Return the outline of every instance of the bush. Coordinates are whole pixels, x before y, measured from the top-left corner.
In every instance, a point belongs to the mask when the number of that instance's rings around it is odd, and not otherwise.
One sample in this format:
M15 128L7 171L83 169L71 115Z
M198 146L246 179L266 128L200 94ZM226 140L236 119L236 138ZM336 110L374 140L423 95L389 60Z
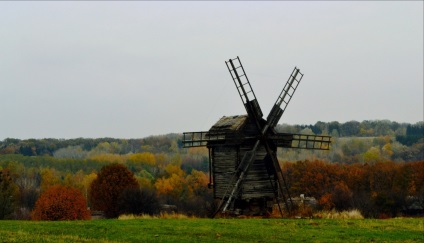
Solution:
M364 218L359 210L355 209L352 210L339 212L335 210L327 211L322 211L314 213L313 216L314 218L329 219L364 219Z
M87 209L87 204L86 200L83 195L78 189L66 186L57 185L48 188L40 197L37 201L34 209L31 216L33 220L87 220L91 218L90 212Z
M92 208L96 210L104 211L106 218L114 218L118 217L120 212L119 205L118 201L121 195L126 189L139 187L137 180L135 178L133 173L127 169L124 165L115 163L103 167L95 180L91 183L90 190L90 197Z

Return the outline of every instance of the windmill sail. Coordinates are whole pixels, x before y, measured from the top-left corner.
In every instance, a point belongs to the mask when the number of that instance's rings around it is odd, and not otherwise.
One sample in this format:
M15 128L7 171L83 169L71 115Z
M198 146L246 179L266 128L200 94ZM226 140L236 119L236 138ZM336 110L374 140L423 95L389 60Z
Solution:
M228 60L230 61L225 62L232 78L234 83L235 84L240 97L246 109L249 116L253 118L258 118L256 119L262 118L263 114L260 107L255 94L253 90L239 58L239 57L232 59Z
M269 137L277 147L289 148L304 149L325 150L329 150L331 141L331 136L316 135L298 134L280 133L275 134Z
M286 108L298 86L300 82L303 77L303 75L297 67L295 67L290 76L282 91L278 97L277 100L274 105L267 118L267 120L270 124L271 127L275 127L283 114Z

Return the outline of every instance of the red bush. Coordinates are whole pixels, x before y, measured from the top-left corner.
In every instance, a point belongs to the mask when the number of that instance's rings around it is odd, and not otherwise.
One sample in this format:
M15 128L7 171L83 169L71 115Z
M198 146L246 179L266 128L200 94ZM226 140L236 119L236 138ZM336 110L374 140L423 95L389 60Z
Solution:
M91 218L90 212L87 209L87 204L86 200L83 195L78 189L70 187L57 185L48 188L40 197L37 201L34 209L31 216L33 220L87 220Z

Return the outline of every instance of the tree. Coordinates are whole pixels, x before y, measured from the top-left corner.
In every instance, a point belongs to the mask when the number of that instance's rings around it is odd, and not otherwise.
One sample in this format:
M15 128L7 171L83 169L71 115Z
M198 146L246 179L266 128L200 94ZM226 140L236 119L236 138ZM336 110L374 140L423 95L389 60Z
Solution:
M90 212L87 209L87 202L82 194L78 189L72 187L57 185L48 188L40 197L37 201L33 212L32 213L32 219L35 220L87 220L91 218Z
M176 200L181 200L187 190L187 183L184 177L180 176L177 174L173 174L169 177L164 177L157 179L157 180L154 185L159 195L168 196Z
M332 134L332 136L335 136L337 133L337 138L340 134L340 123L336 121L335 121L328 123L328 132L329 130Z
M328 135L328 124L324 122L320 121L319 121L313 126L313 130L315 134L319 134Z
M60 180L58 174L57 176L58 172L54 169L46 168L43 169L42 168L40 172L41 176L41 191L44 191L51 186L55 185L59 185L61 181Z
M104 211L107 218L113 218L119 216L119 205L118 200L121 194L125 189L132 188L138 188L139 186L137 181L134 176L133 172L129 171L127 167L121 164L114 163L103 167L97 177L92 183L90 189L90 198L93 209L98 210Z
M13 181L8 170L6 169L2 169L4 170L0 170L0 219L2 219L6 218L14 211L14 207L15 197L17 189L13 182Z
M26 173L18 177L15 181L16 184L19 189L19 196L18 194L19 202L19 209L16 213L16 217L14 218L21 219L30 219L30 213L33 209L38 198L39 198L41 177L39 173L32 171L32 173Z
M212 191L208 187L209 180L208 175L201 171L192 170L190 174L186 177L188 188L188 198L187 198L184 206L185 212L189 215L207 216L212 210L213 205L212 202L213 202Z
M97 174L93 173L91 173L89 174L84 176L82 183L81 181L82 186L83 194L87 200L87 201L91 202L90 201L88 198L90 194L91 186L92 182L97 178ZM89 206L91 206L90 203Z
M424 134L424 122L418 122L418 123L411 125L412 124L407 125L406 130L406 135L400 135L396 136L396 140L397 140L401 143L409 146L420 141L421 140L422 141Z
M129 155L128 158L129 161L139 164L143 164L151 166L155 166L156 164L156 160L155 155L149 152L144 152L142 153L138 153Z
M380 151L378 147L372 147L365 153L364 154L364 161L368 163L375 163L380 161L381 160L381 156Z
M127 188L122 193L119 198L119 206L121 214L135 214L137 215L142 214L146 214L153 215L159 213L160 207L159 200L155 190L148 188Z
M84 150L83 150L81 146L67 146L69 147L59 149L54 152L53 155L56 158L65 158L80 159L84 159L87 155L88 152Z
M342 181L337 183L334 187L331 200L334 204L337 210L347 210L352 208L353 201L352 200L353 194L349 188L345 183L345 182Z

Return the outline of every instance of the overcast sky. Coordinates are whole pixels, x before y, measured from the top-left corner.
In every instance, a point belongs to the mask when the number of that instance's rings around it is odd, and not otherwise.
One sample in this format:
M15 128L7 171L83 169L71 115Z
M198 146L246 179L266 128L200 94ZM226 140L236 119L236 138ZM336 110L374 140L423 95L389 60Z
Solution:
M208 130L221 116L246 113L224 61L239 56L266 117L294 67L299 67L304 77L280 122L291 124L314 124L318 121L355 121L388 119L393 121L414 123L423 120L423 2L366 2L362 1L346 2L287 2L102 2L98 1L82 2L2 2L0 4L0 138L65 138L88 137L142 138L147 136L188 131Z

